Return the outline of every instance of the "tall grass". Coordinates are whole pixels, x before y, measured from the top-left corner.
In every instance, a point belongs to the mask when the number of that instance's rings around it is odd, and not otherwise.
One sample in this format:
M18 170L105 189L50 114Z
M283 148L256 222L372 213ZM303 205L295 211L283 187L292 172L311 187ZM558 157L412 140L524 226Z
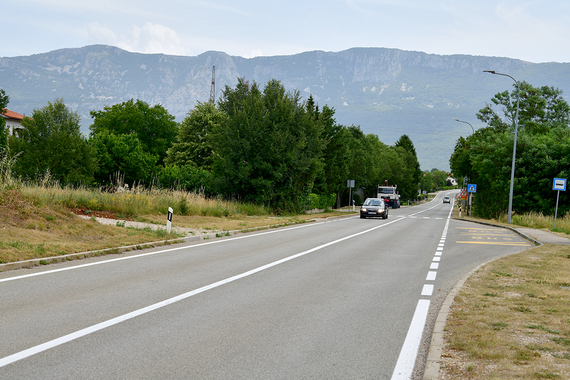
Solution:
M0 149L0 190L5 189L11 189L19 187L22 183L18 179L13 176L12 169L14 165L18 155L11 155L8 148Z
M137 187L130 190L111 193L86 187L61 187L49 182L26 184L21 187L22 193L42 203L51 204L59 204L69 208L85 208L89 210L106 211L111 211L124 216L132 216L158 214L167 214L169 206L173 208L174 212L179 215L225 216L240 215L266 215L270 213L266 208L250 204L246 204L214 198L208 198L201 194L174 190L154 189L146 189L142 187Z
M565 215L558 215L556 222L556 227L554 230L554 216L548 216L538 212L530 212L523 214L513 214L511 220L513 224L525 227L543 229L547 229L568 234L570 234L570 213L566 213ZM507 223L508 219L507 215L502 215L499 219L500 222Z

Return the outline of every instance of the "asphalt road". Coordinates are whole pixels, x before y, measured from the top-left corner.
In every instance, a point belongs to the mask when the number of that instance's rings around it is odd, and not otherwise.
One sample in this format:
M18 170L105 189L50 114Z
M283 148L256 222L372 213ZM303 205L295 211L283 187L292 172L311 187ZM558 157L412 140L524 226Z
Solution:
M436 200L426 205L391 210L388 220L351 217L270 230L190 244L51 265L44 267L0 273L0 379L407 379L421 375L433 323L443 300L458 279L476 266L493 258L530 248L530 244L512 232L449 219L451 205L441 203L442 193Z

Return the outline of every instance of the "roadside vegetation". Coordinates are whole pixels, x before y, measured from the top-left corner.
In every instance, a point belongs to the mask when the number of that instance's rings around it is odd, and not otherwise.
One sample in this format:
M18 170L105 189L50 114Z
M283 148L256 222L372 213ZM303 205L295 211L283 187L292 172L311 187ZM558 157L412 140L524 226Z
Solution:
M75 189L56 186L21 185L15 188L0 187L0 263L5 263L40 258L55 257L72 253L93 251L159 241L177 241L184 236L200 234L212 234L217 237L226 236L228 231L247 231L274 226L301 223L317 218L339 215L331 211L310 215L304 214L274 215L266 208L251 204L206 198L199 194L163 190L149 191L140 190L112 194L84 188ZM164 229L138 228L124 228L124 219L165 226L168 207L174 207L173 226L192 229L188 234L174 233L168 235ZM114 226L97 223L95 217L105 217L119 220ZM75 214L85 215L89 218L80 218Z
M543 245L494 261L480 269L468 279L455 299L446 326L440 374L440 379L570 379L570 278L570 246Z

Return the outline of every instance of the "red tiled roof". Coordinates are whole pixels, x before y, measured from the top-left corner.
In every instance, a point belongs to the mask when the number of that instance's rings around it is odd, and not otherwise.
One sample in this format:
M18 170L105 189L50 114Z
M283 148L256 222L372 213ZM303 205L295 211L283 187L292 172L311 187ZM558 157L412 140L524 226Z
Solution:
M24 118L24 116L20 114L5 108L3 109L4 113L1 114L9 118L14 119L23 120Z

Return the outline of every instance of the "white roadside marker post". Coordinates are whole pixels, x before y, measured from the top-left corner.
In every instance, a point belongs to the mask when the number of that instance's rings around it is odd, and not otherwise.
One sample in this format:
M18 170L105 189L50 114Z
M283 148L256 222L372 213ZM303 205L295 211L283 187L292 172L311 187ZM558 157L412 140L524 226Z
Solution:
M170 234L171 232L171 225L173 213L173 210L170 206L168 209L167 224L167 226L166 231L167 229L167 234Z

